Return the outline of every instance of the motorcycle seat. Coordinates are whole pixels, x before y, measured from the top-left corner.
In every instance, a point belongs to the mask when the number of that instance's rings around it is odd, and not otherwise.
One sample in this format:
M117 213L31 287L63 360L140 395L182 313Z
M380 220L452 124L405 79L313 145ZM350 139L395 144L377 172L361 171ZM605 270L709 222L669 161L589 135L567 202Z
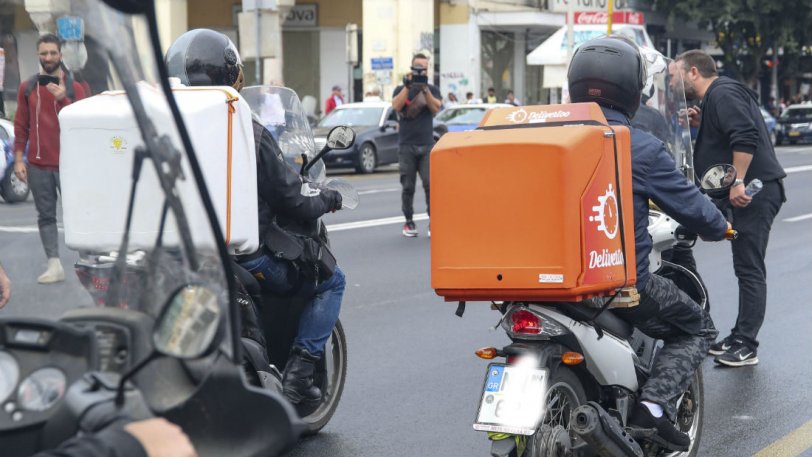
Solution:
M593 320L595 324L604 330L622 339L629 339L633 333L634 329L633 325L620 318L611 309L603 312L598 317ZM593 308L586 308L581 304L575 303L563 302L557 304L557 308L563 310L565 314L574 319L582 322L586 322L592 320L591 318L597 310Z

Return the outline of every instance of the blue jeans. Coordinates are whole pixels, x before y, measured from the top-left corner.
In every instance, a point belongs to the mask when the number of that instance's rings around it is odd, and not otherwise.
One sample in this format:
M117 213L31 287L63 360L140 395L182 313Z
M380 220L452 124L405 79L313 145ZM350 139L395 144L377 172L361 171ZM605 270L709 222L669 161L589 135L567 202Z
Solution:
M326 280L318 284L308 281L302 285L310 301L304 308L300 318L298 332L293 344L318 357L322 356L325 346L338 319L346 283L343 271L338 266L333 275ZM240 264L258 279L263 288L275 294L284 294L290 292L294 285L289 280L292 266L289 261L265 255Z

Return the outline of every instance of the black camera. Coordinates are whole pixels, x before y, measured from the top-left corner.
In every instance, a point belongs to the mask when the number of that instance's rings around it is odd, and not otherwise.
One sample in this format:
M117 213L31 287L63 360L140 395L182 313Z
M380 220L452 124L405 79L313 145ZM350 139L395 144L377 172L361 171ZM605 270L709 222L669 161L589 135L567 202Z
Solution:
M421 65L415 65L410 68L411 70L411 78L406 86L412 84L417 85L428 85L428 78L427 69ZM408 78L404 78L404 82L410 78L406 77Z

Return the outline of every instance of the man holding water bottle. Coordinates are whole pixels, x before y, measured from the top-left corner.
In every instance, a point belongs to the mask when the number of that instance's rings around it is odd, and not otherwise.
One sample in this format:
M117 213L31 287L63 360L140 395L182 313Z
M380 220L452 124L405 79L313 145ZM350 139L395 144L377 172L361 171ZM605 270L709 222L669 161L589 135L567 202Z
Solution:
M710 351L717 363L735 367L757 364L757 335L765 316L767 292L765 258L771 225L786 198L782 181L786 174L778 161L759 107L756 93L737 81L717 76L715 61L703 51L691 50L676 57L676 70L681 72L685 87L686 99L701 99L700 105L688 109L692 127L699 127L695 149L695 166L700 172L713 165L721 163L733 163L738 174L723 209L739 236L732 243L734 268L739 284L739 314L730 335L711 346Z

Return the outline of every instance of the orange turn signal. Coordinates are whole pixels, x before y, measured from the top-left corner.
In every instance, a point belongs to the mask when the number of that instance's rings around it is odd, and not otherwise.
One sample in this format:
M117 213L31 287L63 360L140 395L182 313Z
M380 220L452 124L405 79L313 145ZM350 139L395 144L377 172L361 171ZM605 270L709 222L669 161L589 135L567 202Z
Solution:
M575 352L565 352L561 357L562 362L567 365L571 366L580 364L584 361L584 357L582 354Z
M486 360L494 359L497 355L497 349L493 347L484 347L486 348L481 348L474 352L479 357L483 359L488 359Z

